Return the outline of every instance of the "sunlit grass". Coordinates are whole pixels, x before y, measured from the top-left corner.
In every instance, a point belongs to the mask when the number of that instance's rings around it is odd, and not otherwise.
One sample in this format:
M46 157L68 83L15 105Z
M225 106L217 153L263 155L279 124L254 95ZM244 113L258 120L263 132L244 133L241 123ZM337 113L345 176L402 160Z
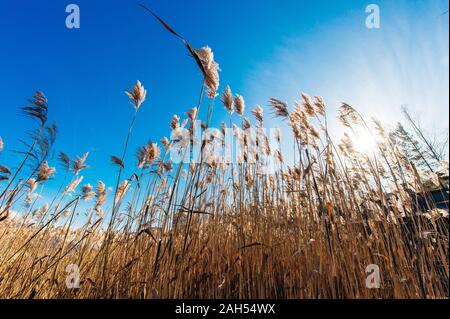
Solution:
M110 157L117 170L117 182L110 190L101 180L95 185L83 184L82 172L89 168L89 153L73 158L60 151L57 163L51 156L57 131L55 125L48 123L48 100L38 91L23 110L26 116L37 120L37 126L30 137L20 165L14 170L0 165L0 297L7 298L441 298L448 296L448 164L427 140L401 126L389 131L376 120L365 119L349 103L341 105L339 120L349 132L339 142L330 138L328 110L323 99L302 94L292 105L275 98L268 100L269 108L246 106L244 97L227 89L219 96L229 115L229 123L224 123L216 137L203 141L194 140L194 132L209 127L214 108L218 106L219 68L209 47L194 50L185 42L202 72L204 79L198 104L186 112L186 116L174 116L170 124L171 131L187 130L187 140L162 138L159 143L149 142L136 150L136 161L125 161L138 109L147 106L145 89L140 82L127 92L133 107L116 110L131 118L116 126L127 130L121 154ZM280 119L280 125L289 127L293 137L292 158L286 159L282 149L283 138L277 135L273 144L262 130L267 112ZM210 147L216 141L226 141L224 134L232 134L243 152L232 163L224 162ZM368 289L366 285L366 267L372 263L380 267L381 283L380 289ZM63 177L58 192L46 193L45 184L57 174ZM67 282L72 276L70 264L79 269L80 286L74 290ZM175 147L185 160L185 164L172 163L169 155ZM194 126L202 108L208 110L203 128ZM447 204L438 202L430 195L433 191L444 195ZM43 193L52 201L42 206L37 201ZM200 146L201 154L190 152L190 146ZM0 139L1 152L8 142ZM219 142L215 147L226 148L225 143Z

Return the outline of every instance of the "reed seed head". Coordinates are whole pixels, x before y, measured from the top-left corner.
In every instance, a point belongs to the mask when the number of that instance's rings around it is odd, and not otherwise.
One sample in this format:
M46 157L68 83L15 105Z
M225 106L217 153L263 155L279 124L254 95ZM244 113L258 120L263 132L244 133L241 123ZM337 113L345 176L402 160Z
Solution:
M288 107L287 103L281 101L275 98L270 98L269 100L269 104L272 106L273 110L273 114L277 117L286 118L289 116Z
M136 83L130 91L125 91L125 92L130 99L133 106L135 110L138 110L146 98L147 92L144 87L139 80Z
M222 102L225 108L231 116L234 110L234 103L233 96L231 90L229 86L227 86L222 94L221 99Z
M38 174L37 179L38 182L42 181L46 181L56 172L56 168L52 167L49 167L48 162L46 161L44 161L40 166L38 170Z
M254 116L259 123L261 125L262 125L264 118L263 112L264 112L263 108L259 105L256 105L254 109L252 111L253 116Z
M237 94L236 95L234 99L234 104L236 113L240 116L243 116L245 109L245 103L244 99L241 95Z

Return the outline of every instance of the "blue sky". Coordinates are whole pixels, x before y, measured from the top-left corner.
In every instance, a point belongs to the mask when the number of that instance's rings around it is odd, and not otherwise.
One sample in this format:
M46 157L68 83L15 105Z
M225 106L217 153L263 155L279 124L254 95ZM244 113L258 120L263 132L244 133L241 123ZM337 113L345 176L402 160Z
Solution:
M448 132L448 85L449 79L448 14L441 16L448 8L448 2L443 0L374 1L381 9L381 29L370 30L365 27L365 8L371 1L350 0L334 1L327 0L311 1L291 0L190 1L154 0L143 2L154 10L195 47L210 45L222 70L220 91L229 83L233 92L242 94L246 99L248 111L257 103L266 106L267 99L272 96L291 102L299 97L300 92L323 96L328 103L331 114L335 114L340 101L346 101L368 115L374 115L386 122L393 123L400 119L400 106L406 104L433 133ZM60 129L55 151L63 151L73 156L90 151L88 163L93 168L84 172L86 182L95 183L98 178L113 186L117 170L110 163L110 156L120 154L133 108L123 92L139 79L148 91L147 100L140 109L133 134L127 164L134 164L134 150L151 138L156 141L169 133L168 123L173 114L182 114L195 105L202 80L195 64L179 41L168 33L133 0L81 0L63 1L46 0L32 1L2 0L0 4L0 57L1 119L0 134L6 143L1 162L13 167L15 162L12 151L20 147L18 141L33 124L21 116L19 110L38 88L49 98L50 119L57 122ZM65 27L65 7L70 3L78 4L81 11L81 28L70 30ZM226 116L218 103L214 117L217 124Z

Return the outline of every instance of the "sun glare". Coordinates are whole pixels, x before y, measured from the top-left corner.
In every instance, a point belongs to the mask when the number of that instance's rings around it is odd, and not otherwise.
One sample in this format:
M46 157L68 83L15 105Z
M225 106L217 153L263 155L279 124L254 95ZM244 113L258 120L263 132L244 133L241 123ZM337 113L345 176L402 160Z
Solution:
M360 152L367 154L373 153L376 149L377 148L377 144L373 136L366 130L358 130L360 131L355 131L354 138L354 144L357 150Z

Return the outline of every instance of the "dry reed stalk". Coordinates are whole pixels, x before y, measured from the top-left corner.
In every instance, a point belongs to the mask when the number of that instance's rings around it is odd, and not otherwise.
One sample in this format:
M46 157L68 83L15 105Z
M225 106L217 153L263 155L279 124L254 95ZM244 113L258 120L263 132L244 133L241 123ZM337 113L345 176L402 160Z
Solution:
M207 159L201 151L195 163L174 167L168 156L174 141L162 138L163 152L150 141L136 152L137 163L130 177L122 180L128 145L137 111L145 100L146 92L140 81L127 93L134 108L122 156L111 159L119 168L116 188L108 206L108 187L100 181L95 189L89 183L76 190L82 179L79 173L86 168L87 153L73 160L64 153L60 153L59 160L66 174L73 173L68 184L62 183L50 204L38 207L33 195L43 191L45 182L57 173L47 157L41 159L33 172L16 185L9 181L0 198L0 297L12 298L448 298L448 211L433 200L420 169L439 187L448 187L448 178L410 156L399 149L399 139L376 121L373 130L356 109L343 103L339 119L350 131L358 127L367 131L379 144L368 154L362 153L348 134L338 146L330 136L325 102L319 97L302 96L290 112L287 103L272 97L269 101L274 115L288 121L294 141L295 158L291 161L281 146L283 138L276 133L276 145L271 145L263 132L255 138L249 133L253 128L261 129L264 122L263 108L257 105L252 112L257 124L244 117L245 105L243 97L226 88L221 98L242 148L242 162L229 164ZM195 50L159 17L155 15L168 31L180 38L193 56L203 75L203 81L196 106L187 112L189 122L181 124L178 116L173 117L169 127L175 130L189 124L192 133L205 96L209 98L205 129L209 125L219 84L218 66L209 47ZM377 264L382 270L382 288L374 290L365 288L366 265ZM65 266L72 263L79 265L82 283L77 291L65 288ZM48 117L44 96L36 95L37 107L25 110L43 125ZM77 230L74 224L83 222L78 215L79 201L95 198L85 223ZM13 173L6 165L0 165L0 173L14 179L20 175L21 167ZM277 158L274 171L270 174L268 156ZM10 212L21 208L22 220L16 221ZM31 205L22 207L18 199L29 196ZM418 196L424 199L424 209L417 209ZM238 113L240 123L233 123L232 112ZM207 149L209 141L201 143L201 150ZM180 151L187 157L189 146ZM123 203L127 203L125 212L119 211ZM222 136L229 133L222 127ZM76 199L66 198L73 193Z

